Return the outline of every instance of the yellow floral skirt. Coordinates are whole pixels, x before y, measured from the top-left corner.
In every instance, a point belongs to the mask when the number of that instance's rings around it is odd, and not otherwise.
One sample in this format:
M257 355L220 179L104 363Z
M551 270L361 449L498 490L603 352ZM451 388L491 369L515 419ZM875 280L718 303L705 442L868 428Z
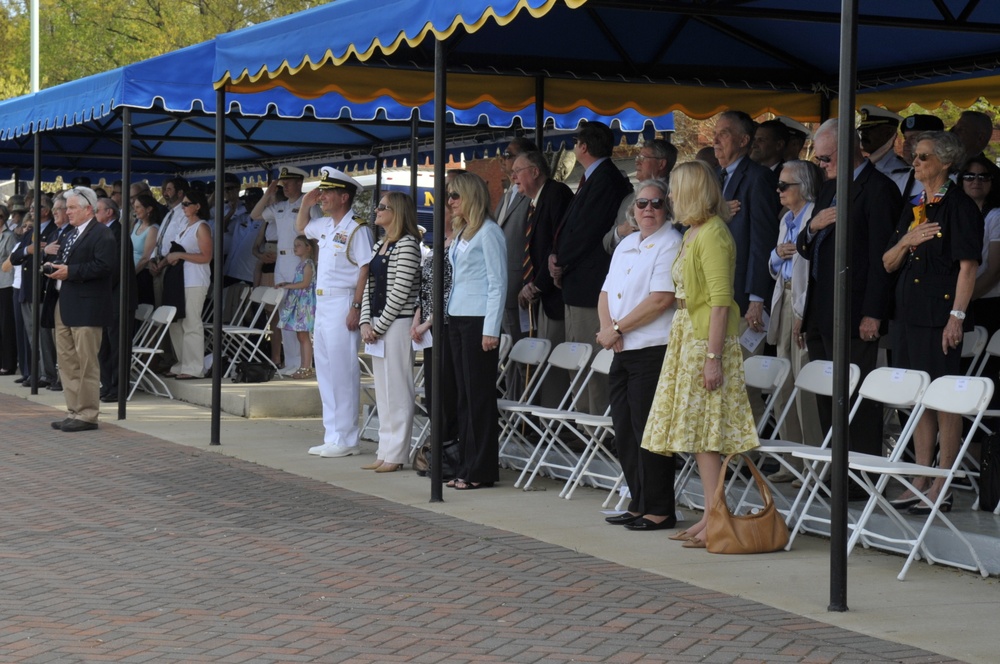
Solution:
M724 455L748 451L759 445L755 422L746 391L741 348L737 336L730 336L725 339L722 363L723 383L722 388L712 391L705 389L703 373L708 341L696 338L687 309L675 311L666 353L641 443L642 448L658 454L716 452Z

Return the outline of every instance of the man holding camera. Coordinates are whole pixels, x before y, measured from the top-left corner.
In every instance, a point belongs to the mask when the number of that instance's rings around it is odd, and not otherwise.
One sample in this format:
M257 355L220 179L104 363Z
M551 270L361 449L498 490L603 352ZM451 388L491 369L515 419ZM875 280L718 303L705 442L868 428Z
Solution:
M96 430L100 407L100 366L98 357L104 327L112 323L112 276L117 270L118 260L114 236L112 231L95 219L97 194L88 187L76 187L65 194L67 215L74 230L68 233L55 260L44 264L43 271L60 294L55 307L55 339L58 362L68 413L66 419L52 422L52 427L65 432Z

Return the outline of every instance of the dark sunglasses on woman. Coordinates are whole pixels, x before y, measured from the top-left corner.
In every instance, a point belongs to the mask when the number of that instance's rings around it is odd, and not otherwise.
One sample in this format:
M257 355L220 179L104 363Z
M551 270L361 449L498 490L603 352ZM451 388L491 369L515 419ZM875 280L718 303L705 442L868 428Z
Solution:
M658 198L653 199L639 198L635 200L635 204L638 209L645 209L647 205L651 205L653 210L658 210L662 209L665 203L664 199Z

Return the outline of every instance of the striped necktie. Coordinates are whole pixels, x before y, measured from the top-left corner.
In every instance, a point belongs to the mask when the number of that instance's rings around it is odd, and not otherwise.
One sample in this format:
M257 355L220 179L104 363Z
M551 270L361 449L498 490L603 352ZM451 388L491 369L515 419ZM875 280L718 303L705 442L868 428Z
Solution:
M522 262L522 284L527 285L533 281L533 266L530 253L531 241L534 224L533 216L535 211L535 207L534 202L530 202L528 209L528 213L525 226L525 239L524 254Z

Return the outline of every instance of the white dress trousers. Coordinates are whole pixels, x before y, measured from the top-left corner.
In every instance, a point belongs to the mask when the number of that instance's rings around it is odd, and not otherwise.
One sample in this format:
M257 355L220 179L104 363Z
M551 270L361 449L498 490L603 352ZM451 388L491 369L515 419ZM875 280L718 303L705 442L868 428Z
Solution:
M379 441L377 457L386 463L404 464L408 461L409 445L411 440L415 405L415 392L413 374L413 350L409 330L413 318L395 319L382 338L385 347L384 358L373 357L372 361L379 421Z
M317 302L314 331L314 355L317 378L323 406L324 444L353 447L359 444L360 372L358 353L361 332L347 330L346 321L354 293L353 289L323 289L323 295L317 294Z

